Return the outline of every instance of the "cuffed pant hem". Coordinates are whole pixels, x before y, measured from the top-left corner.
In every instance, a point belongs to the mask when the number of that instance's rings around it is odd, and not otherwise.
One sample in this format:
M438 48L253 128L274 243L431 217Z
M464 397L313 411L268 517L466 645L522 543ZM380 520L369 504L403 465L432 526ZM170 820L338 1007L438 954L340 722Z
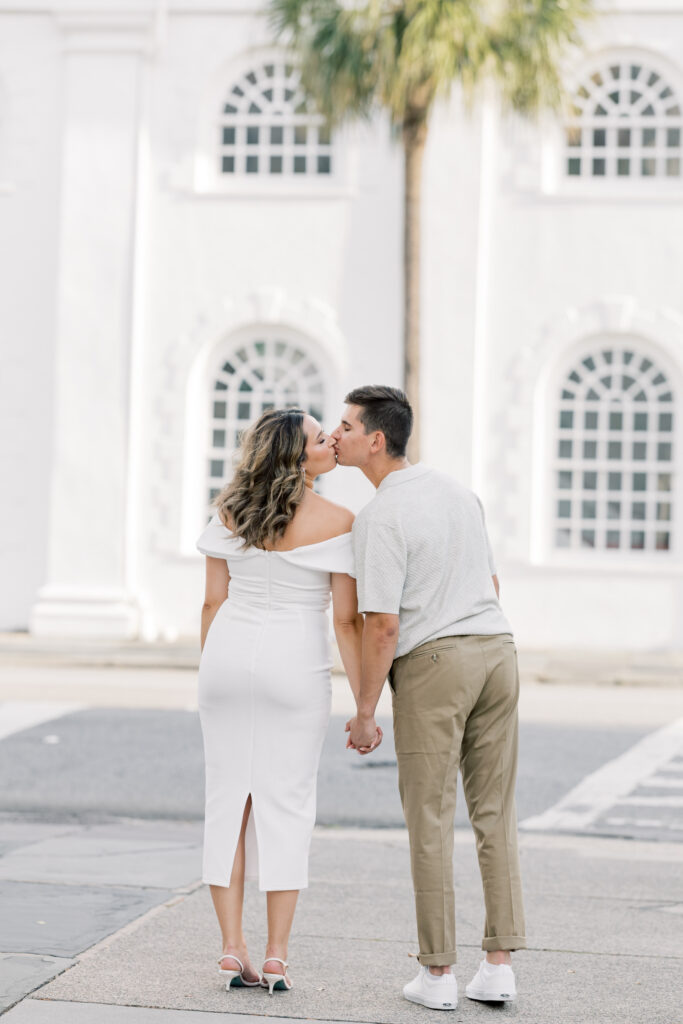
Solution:
M420 964L426 966L450 966L456 963L457 959L455 950L450 952L427 954L419 954L417 958Z
M487 952L502 951L512 951L526 949L526 938L522 936L497 936L483 939L481 949Z

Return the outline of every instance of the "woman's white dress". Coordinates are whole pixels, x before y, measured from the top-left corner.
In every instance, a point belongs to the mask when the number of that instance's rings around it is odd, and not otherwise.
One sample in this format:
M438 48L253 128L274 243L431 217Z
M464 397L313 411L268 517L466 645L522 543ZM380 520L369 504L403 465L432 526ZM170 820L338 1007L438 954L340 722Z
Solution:
M317 769L331 709L331 659L328 615L332 572L354 573L350 533L319 543L279 552L247 547L224 526L216 514L196 543L202 554L226 559L230 575L229 596L218 610L206 638L199 669L199 707L206 763L206 797L203 882L228 887L247 798L251 794L252 808L246 834L246 878L258 879L261 891L302 889L308 885L308 853L315 820Z

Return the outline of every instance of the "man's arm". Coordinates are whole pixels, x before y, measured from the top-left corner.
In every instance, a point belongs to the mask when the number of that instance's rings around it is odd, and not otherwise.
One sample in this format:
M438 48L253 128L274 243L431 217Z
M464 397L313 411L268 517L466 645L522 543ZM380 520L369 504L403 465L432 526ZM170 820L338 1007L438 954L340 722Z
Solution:
M497 574L494 574L492 577L493 582L496 593L497 598L501 597L500 596L500 589L499 582Z
M374 520L366 514L357 516L353 530L355 566L358 588L358 608L366 616L362 640L360 686L357 701L357 715L346 724L350 734L347 746L356 748L361 753L367 753L381 742L381 730L377 730L374 715L381 691L395 655L398 640L400 603L407 573L407 546L401 527L394 523Z
M353 747L364 753L378 745L377 738L381 736L375 721L375 712L382 688L392 665L397 645L399 629L399 616L394 614L370 612L366 614L362 640L361 671L360 689L357 701L357 715L347 723L347 730L350 734L346 747Z
M358 702L358 717L365 720L374 718L376 707L384 684L394 659L399 633L399 615L371 612L366 614L362 643L361 682Z

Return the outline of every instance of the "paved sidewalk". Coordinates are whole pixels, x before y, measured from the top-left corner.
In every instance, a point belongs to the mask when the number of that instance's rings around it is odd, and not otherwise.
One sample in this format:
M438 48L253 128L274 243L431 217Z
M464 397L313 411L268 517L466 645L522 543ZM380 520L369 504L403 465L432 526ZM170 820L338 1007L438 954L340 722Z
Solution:
M232 1024L270 1017L365 1024L402 1024L434 1013L403 1001L399 991L417 968L408 954L416 949L406 832L392 829L318 828L312 841L311 888L302 894L290 951L295 990L268 997L264 991L224 990L216 973L218 934L207 888L200 885L201 823L125 819L94 825L65 821L54 824L9 818L0 820L0 950L0 1009L9 1024L210 1024L226 1012ZM463 989L479 962L483 906L473 841L469 830L457 829L455 858L461 1003L448 1020L481 1023L499 1015L534 1024L683 1024L683 844L522 832L520 839L530 949L515 958L520 994L517 1004L489 1007L467 1001ZM0 649L0 689L7 734L81 705L92 708L196 708L196 671L158 663L136 668L117 663L52 666L49 659L5 660ZM666 685L609 685L611 670L596 686L553 677L552 686L527 676L519 699L522 722L606 725L616 720L649 731L683 716L683 689L672 671ZM247 935L256 961L264 948L265 897L250 887L246 910ZM358 803L377 799L377 773L354 772L348 785L356 787ZM334 712L341 715L352 710L347 683L334 678ZM388 694L383 695L381 711L389 714ZM683 771L683 755L671 770Z
M401 999L400 988L415 972L416 962L408 956L416 947L405 831L317 829L312 848L310 888L302 894L290 950L294 990L269 997L265 991L234 989L226 993L216 972L218 935L207 887L189 884L168 894L158 905L79 956L55 966L65 972L6 1013L7 1024L203 1024L219 1012L256 1017L407 1024L430 1013ZM486 1021L501 1015L531 1024L683 1024L683 877L680 846L575 837L522 835L521 846L530 949L516 956L519 1002L494 1008L466 1000L463 989L478 964L483 911L473 838L467 831L457 831L455 855L459 961L457 973L462 999L451 1021ZM264 895L249 887L246 909L246 934L256 962L264 948ZM162 843L150 856L164 879ZM128 878L141 871L149 881L150 863L140 861ZM116 877L116 851L109 852L109 871ZM124 865L127 851L119 851L119 862Z

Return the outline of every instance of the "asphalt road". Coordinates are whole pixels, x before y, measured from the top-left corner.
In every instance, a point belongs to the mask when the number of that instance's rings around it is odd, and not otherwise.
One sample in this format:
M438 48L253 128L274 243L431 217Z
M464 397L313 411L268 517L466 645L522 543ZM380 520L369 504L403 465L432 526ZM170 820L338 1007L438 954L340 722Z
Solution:
M88 709L12 734L0 742L0 814L6 820L66 821L85 823L107 822L114 818L161 819L181 821L201 820L203 809L203 770L201 733L196 712L173 710ZM520 727L520 754L517 803L519 821L542 814L589 774L628 751L652 730L629 727L613 728L524 723ZM344 716L333 716L323 753L319 777L318 824L333 826L392 827L403 825L398 789L390 720L381 719L386 740L374 754L363 758L345 749ZM605 834L629 836L635 834L626 814L623 826L609 828ZM466 811L461 793L456 824L467 828ZM676 838L668 826L659 838Z

